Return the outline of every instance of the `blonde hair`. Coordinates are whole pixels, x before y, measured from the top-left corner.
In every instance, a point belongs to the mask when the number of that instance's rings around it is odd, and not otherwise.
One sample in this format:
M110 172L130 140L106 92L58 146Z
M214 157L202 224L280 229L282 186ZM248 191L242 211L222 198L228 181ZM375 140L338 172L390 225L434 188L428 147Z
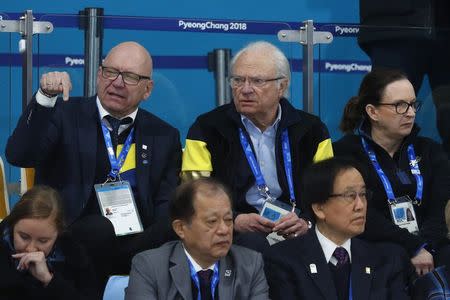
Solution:
M64 218L64 214L62 206L62 202L59 193L53 188L43 185L36 185L26 192L16 204L11 212L5 219L6 223L13 229L17 222L23 219L29 218L44 219L52 217L59 234L63 232L65 228Z

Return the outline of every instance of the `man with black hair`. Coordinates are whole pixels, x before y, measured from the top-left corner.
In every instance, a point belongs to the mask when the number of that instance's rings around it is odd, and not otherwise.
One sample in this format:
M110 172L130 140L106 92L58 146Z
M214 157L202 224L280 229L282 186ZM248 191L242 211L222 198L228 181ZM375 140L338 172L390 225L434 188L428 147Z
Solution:
M232 245L233 229L232 204L229 194L222 184L211 178L202 178L197 180L187 182L178 188L170 207L172 226L181 241L168 242L160 248L139 253L133 260L129 283L126 293L126 300L151 299L242 299L268 299L268 286L264 275L262 258L260 254L248 249Z
M366 188L361 168L353 162L338 158L334 158L312 165L306 172L303 188L305 205L313 212L316 222L316 227L304 235L272 246L265 254L265 269L269 284L271 299L313 299L340 300L355 299L359 300L374 299L409 299L406 293L406 278L407 258L398 246L386 244L380 245L370 244L355 237L364 231L367 203L370 198L370 192Z

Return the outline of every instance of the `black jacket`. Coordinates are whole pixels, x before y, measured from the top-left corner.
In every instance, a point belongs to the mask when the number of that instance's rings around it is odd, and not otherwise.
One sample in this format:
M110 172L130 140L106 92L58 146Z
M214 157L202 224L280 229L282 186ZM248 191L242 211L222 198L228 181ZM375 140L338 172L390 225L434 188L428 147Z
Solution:
M95 182L96 167L100 160L106 159L106 151L99 156L97 150L101 136L99 115L95 97L87 98L79 98L73 97L68 101L58 100L54 108L47 108L40 105L33 99L22 114L12 135L9 137L5 152L8 162L15 166L26 167L32 167L36 169L36 183L48 185L59 191L64 201L66 220L70 224L81 215L94 191L94 184L104 182ZM135 134L135 160L137 193L136 204L144 227L148 227L159 218L167 218L168 210L168 202L179 181L179 174L181 162L181 148L178 131L167 123L143 109L139 108L134 122Z
M358 41L363 50L372 42L379 41L409 39L424 40L434 38L437 32L441 29L445 32L449 33L450 17L450 5L448 0L397 0L393 1L385 0L360 0L360 21L361 27L359 32Z
M407 195L414 199L416 191L416 182L410 171L409 162L407 154L407 145L413 144L416 156L419 160L419 166L424 182L423 198L420 206L414 205L419 229L419 235L414 235L394 224L391 218L385 190L361 143L361 137L357 135L347 135L333 144L336 156L346 156L351 157L367 166L368 176L366 184L369 189L373 190L373 197L368 203L368 209L365 233L361 236L373 241L385 241L400 244L405 248L412 257L420 247L426 243L435 249L447 243L446 235L447 231L444 216L445 203L450 199L450 170L449 161L439 144L428 138L417 136L419 129L414 127L412 133L406 138L393 158L380 146L373 141L368 135L362 133L375 152L380 165L390 181L396 197ZM397 171L404 171L411 184L402 184L397 175Z
M46 288L37 280L27 272L21 272L16 269L17 265L15 260L10 256L15 252L11 249L12 245L11 236L5 236L6 222L0 224L0 300L22 300L26 299L41 300L61 299L70 300L81 299L85 300L94 299L100 299L101 293L98 288L97 281L92 269L90 262L82 248L77 244L67 235L63 235L56 240L55 247L59 258L51 263L53 278Z
M269 248L264 254L265 271L269 285L270 298L274 300L297 299L332 300L338 300L336 286L331 272L315 230L311 229L305 235L276 244ZM405 276L407 259L406 255L398 246L386 243L380 244L375 244L355 238L351 238L351 258L350 273L354 300L374 300L389 299L393 300L410 299L405 292L406 282Z
M411 289L412 300L422 300L445 299L449 299L450 293L450 274L448 266L441 266L426 274L418 278L414 283Z
M212 176L222 181L230 188L234 202L234 210L238 213L249 213L256 212L256 209L248 204L245 198L246 192L256 182L240 143L238 127L246 133L245 128L242 123L240 114L236 110L234 104L230 103L217 108L212 111L198 117L190 129L187 138L183 159L182 171L204 171L205 162L198 157L208 157L206 164L212 167ZM281 132L288 127L291 151L294 191L297 202L301 209L301 197L300 184L305 168L314 161L318 161L332 156L331 143L327 128L318 117L296 109L285 99L281 99L282 116L276 133L275 150L277 174L282 193L279 200L289 203L289 191L284 167L281 142ZM252 140L247 136L250 145Z

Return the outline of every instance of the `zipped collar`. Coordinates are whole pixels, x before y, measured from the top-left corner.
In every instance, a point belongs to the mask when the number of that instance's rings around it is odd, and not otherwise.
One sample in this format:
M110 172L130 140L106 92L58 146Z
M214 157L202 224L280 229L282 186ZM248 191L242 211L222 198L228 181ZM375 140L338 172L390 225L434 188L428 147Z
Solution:
M365 119L363 119L360 124L358 128L356 130L356 134L361 137L364 137L367 141L376 146L382 148L382 147L377 144L372 138L370 133L371 129L370 123ZM413 140L415 140L418 135L420 128L415 122L414 124L410 134L404 138L397 152L401 151L404 147L406 145L407 145L411 144Z

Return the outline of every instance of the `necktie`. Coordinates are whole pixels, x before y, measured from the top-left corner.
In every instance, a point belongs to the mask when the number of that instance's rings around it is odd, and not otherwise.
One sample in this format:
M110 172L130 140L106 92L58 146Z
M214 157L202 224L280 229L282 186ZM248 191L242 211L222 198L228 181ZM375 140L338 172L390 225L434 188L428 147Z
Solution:
M125 118L121 120L115 118L109 115L105 116L105 117L108 121L112 129L111 136L111 137L113 144L115 150L118 144L119 130L120 125L124 124L128 124L132 122L132 118L128 117Z
M208 299L212 299L211 288L211 278L213 271L209 269L207 270L202 270L198 272L197 272L199 279L200 283L200 287L201 299L203 300Z
M336 267L339 268L349 263L349 256L345 248L341 247L337 247L334 252L333 255L336 259L337 261Z

